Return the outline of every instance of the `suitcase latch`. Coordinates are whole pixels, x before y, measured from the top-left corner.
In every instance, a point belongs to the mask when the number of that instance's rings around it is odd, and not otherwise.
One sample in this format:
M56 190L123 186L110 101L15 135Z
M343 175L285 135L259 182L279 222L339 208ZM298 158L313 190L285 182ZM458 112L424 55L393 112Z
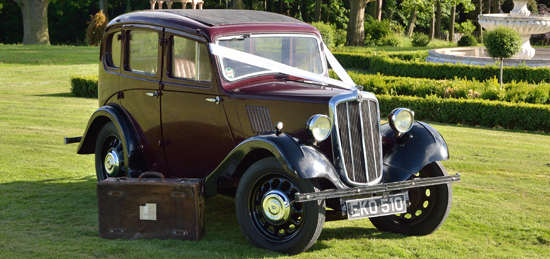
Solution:
M122 234L124 233L124 229L120 228L112 228L114 229L109 229L109 233L114 234Z
M171 197L176 198L185 198L186 196L186 194L182 192L173 192L169 195L171 195Z
M124 195L124 192L122 191L109 191L108 194L108 196L114 197L112 196L119 197L120 197Z
M180 236L184 236L188 234L188 231L184 230L182 230L174 229L173 231L172 229L172 234L178 236L178 235Z

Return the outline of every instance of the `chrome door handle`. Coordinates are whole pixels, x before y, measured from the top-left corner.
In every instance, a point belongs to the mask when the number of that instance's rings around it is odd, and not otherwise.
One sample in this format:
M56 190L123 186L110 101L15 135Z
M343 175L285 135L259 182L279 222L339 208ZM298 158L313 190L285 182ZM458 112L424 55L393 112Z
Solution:
M159 94L159 93L160 92L156 91L153 93L146 93L146 95L150 97L154 97L158 98Z
M215 103L218 105L222 99L218 96L215 97L217 98L206 98L206 101L210 102Z

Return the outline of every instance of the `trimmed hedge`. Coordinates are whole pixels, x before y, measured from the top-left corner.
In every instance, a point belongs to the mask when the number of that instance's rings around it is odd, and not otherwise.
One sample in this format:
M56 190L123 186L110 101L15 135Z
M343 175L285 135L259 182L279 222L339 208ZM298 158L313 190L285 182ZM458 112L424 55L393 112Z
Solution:
M491 79L500 73L500 68L495 65L489 65L483 66L459 64L439 63L433 63L414 61L407 61L381 56L374 56L370 61L370 71L379 72L388 75L404 77L424 78L435 79L451 79L455 77L470 79L485 80ZM504 73L503 82L507 83L514 81L525 81L529 83L533 83L550 82L550 67L535 67L519 66L517 67L504 67Z
M99 77L95 76L72 75L71 78L71 91L75 96L79 97L94 98L98 98L98 78Z
M550 105L519 103L473 99L440 98L432 94L428 95L424 98L415 96L400 96L384 94L379 94L377 97L380 103L380 109L383 113L388 114L393 109L397 107L407 107L413 110L417 119L426 119L444 123L454 124L459 123L471 125L478 125L490 127L500 127L525 130L550 132ZM98 80L97 76L71 76L71 83L72 87L71 92L77 96L97 98L97 84ZM394 77L383 77L379 75L363 75L350 73L353 79L359 84L358 78L370 78L373 85L378 85L377 78L382 82L397 82L411 80ZM433 80L422 79L414 80L420 86L422 82L434 83ZM469 81L459 80L455 82L467 82ZM331 77L335 74L331 72Z
M477 99L496 100L510 102L523 102L537 104L550 104L550 84L543 83L535 85L522 82L514 82L507 84L501 89L497 79L495 78L482 82L475 80L460 79L456 78L452 80L439 80L410 78L376 75L361 74L354 72L347 72L357 85L363 86L365 90L377 94L398 95L424 97L434 95L441 98L454 98Z
M415 112L415 119L427 119L443 123L456 124L479 125L489 127L500 127L512 129L550 132L550 106L546 105L529 104L521 103L511 103L496 101L461 99L445 99L432 96L425 98L406 96L400 96L378 95L381 111L386 114L396 107L405 107L409 108Z
M345 52L337 52L333 53L342 66L346 68L358 68L393 76L418 78L439 79L452 79L456 77L468 79L474 79L482 81L492 79L500 74L500 68L496 65L479 66L475 65L440 63L430 63L422 61L428 56L428 51L404 52L387 53L369 50L363 53ZM504 73L503 82L508 83L514 81L524 81L530 83L538 83L545 82L550 83L550 67L534 67L520 66L518 67L504 67Z
M363 52L342 52L334 51L333 54L342 66L346 68L358 68L362 69L369 70L370 68L371 59L377 56L384 56L392 58L396 58L400 60L413 61L421 61L428 57L428 51L411 51L389 52L368 50Z

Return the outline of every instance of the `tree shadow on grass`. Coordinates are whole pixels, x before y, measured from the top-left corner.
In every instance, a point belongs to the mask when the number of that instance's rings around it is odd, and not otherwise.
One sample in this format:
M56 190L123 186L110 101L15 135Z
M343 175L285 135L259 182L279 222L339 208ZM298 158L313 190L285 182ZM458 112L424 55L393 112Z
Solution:
M62 92L64 93L60 93L44 94L35 95L33 96L48 97L61 97L72 98L76 98L93 99L90 97L79 97L74 95L73 93L69 92ZM95 99L97 99L96 97Z

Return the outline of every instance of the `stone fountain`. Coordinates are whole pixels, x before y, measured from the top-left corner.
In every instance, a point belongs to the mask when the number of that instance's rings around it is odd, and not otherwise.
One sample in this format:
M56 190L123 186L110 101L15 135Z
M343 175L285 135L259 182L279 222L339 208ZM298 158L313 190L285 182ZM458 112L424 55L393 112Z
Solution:
M515 65L524 64L528 66L550 66L550 49L542 48L532 48L529 41L531 34L542 34L550 31L550 16L536 15L532 15L528 9L526 0L514 0L514 9L508 14L482 14L478 16L478 21L481 26L488 30L492 30L499 26L504 26L512 28L521 34L523 43L520 52L511 59L505 60L505 65ZM458 63L482 65L494 63L496 61L487 55L485 47L464 47L460 48L451 48L430 50L429 55L426 61L442 63L446 62L451 63Z

